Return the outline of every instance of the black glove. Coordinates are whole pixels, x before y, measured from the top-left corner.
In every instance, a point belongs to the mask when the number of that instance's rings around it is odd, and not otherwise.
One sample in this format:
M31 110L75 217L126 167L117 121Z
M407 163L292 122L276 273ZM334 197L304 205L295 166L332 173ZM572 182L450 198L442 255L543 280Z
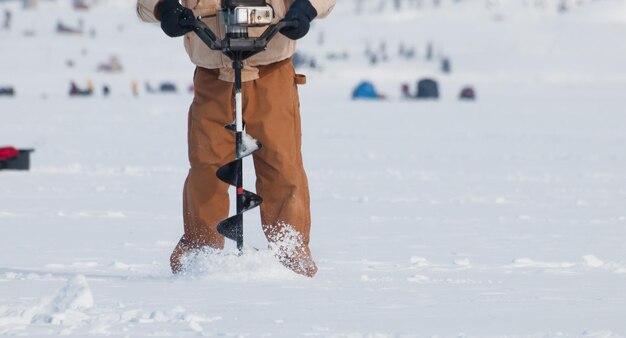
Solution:
M165 0L156 5L158 6L156 10L161 22L161 28L169 37L177 37L182 36L188 32L192 31L192 27L182 27L179 22L183 18L193 18L194 16L193 12L188 8L181 5L178 0Z
M285 15L284 21L294 21L298 23L298 27L288 27L281 29L281 33L292 40L296 40L305 36L308 32L310 28L310 23L318 14L316 9L312 5L309 0L295 0Z

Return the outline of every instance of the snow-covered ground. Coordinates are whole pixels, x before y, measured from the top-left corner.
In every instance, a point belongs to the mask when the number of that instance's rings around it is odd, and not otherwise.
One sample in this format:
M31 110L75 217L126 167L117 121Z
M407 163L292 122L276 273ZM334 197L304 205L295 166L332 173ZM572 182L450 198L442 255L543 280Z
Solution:
M626 68L626 3L622 0L583 1L564 14L512 0L487 8L484 1L442 1L441 7L378 13L375 0L355 16L356 1L341 0L331 18L317 23L300 49L318 60L319 70L304 70L310 82L301 89L304 136L304 156L311 187L313 215L312 249L321 270L313 280L300 277L283 268L266 249L242 256L208 255L197 260L187 276L172 277L167 258L182 232L181 191L186 172L186 113L192 97L186 90L193 72L179 40L166 39L157 27L137 22L131 1L116 1L88 12L74 12L62 3L41 2L39 11L22 11L16 3L1 4L14 10L12 31L0 31L0 86L15 85L17 98L0 97L0 144L34 148L31 172L0 171L0 334L32 336L61 335L164 336L481 337L626 337ZM443 98L435 103L400 100L399 85L427 76L440 80ZM130 82L171 80L179 86L181 94L131 96ZM84 85L87 80L111 86L111 97L67 98L70 79ZM378 102L349 100L352 89L362 78L372 80L390 99ZM266 248L256 213L249 213L245 221L248 247ZM57 36L53 30L58 20L96 30L96 36ZM437 53L452 58L452 75L441 75L437 62L423 59L428 40ZM366 47L376 51L385 39L390 61L371 67L364 55ZM94 70L114 53L125 66L122 74L102 74ZM479 98L475 103L455 100L460 88L474 84ZM396 51L400 42L417 48L416 60L398 59ZM327 54L349 53L348 61L327 60ZM246 167L246 182L253 182L252 167Z

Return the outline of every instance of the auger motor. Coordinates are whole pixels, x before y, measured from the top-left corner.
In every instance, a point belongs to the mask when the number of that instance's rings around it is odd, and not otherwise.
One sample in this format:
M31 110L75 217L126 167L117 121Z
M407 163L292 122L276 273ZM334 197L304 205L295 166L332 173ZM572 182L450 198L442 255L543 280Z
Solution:
M222 9L227 14L226 27L232 30L239 30L244 29L247 27L260 27L270 25L274 17L273 8L266 4L264 0L226 0Z

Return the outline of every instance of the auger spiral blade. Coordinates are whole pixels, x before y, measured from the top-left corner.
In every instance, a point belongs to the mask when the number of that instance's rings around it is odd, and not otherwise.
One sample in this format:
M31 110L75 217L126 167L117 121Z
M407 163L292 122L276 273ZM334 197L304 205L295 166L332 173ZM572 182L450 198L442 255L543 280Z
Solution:
M243 214L237 214L222 221L217 225L217 229L220 234L227 238L237 242L239 241L243 234Z
M242 142L241 147L238 153L237 154L237 159L240 159L250 155L255 152L261 149L262 147L261 143L246 133L243 133L242 138Z
M243 213L249 210L253 209L257 207L263 203L263 199L258 195L250 191L244 190L243 193L243 208L241 211L242 213L236 215L228 218L220 222L217 226L217 231L225 237L236 242L238 234L243 233Z
M249 191L244 190L243 193L243 212L250 210L257 207L258 206L263 202L262 198L260 196Z
M234 122L228 124L224 126L225 128L226 129L234 133L236 132L236 121L232 121ZM245 129L245 121L243 121L243 126Z
M216 175L219 179L228 184L232 186L237 186L237 174L239 170L241 165L241 161L232 161L218 168Z
M218 232L227 238L236 241L242 236L243 232L243 212L250 210L259 206L262 202L262 198L254 193L243 190L243 207L242 212L238 214L228 218L218 223L217 228Z
M222 221L217 225L217 231L225 237L234 241L237 243L237 247L242 253L243 247L243 213L252 209L258 206L262 203L262 198L254 193L243 189L241 185L242 181L243 158L249 156L261 148L261 143L244 132L240 132L237 137L238 143L236 154L236 159L218 168L216 175L222 181L237 188L237 214Z

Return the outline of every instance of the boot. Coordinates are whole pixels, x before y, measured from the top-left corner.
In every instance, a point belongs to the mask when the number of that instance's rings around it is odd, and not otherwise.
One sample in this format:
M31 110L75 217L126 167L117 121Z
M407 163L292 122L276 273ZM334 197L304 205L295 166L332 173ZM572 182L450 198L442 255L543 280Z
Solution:
M280 247L277 254L278 260L286 267L298 274L308 277L313 277L317 273L318 269L311 255L309 247L304 245L296 248L292 248Z
M219 250L223 249L223 244L224 240L223 237L213 241L202 240L189 240L187 235L183 235L174 249L170 257L170 266L173 274L179 274L185 271L185 264L184 257L193 252L198 252L204 249L214 249Z
M187 243L184 235L183 235L174 249L170 257L170 266L173 274L179 274L183 272L185 267L184 265L183 258L186 255L197 248Z

